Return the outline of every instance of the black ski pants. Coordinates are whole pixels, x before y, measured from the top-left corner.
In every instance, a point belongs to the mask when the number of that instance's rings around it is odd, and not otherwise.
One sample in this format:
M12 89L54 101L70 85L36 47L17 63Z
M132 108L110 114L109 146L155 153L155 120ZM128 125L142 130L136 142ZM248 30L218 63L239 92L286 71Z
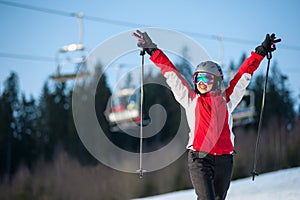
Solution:
M227 155L216 156L202 152L200 152L189 150L188 157L188 163L191 180L196 193L199 200L223 200L226 198L227 190L229 189L230 181L232 176L233 166L233 155Z

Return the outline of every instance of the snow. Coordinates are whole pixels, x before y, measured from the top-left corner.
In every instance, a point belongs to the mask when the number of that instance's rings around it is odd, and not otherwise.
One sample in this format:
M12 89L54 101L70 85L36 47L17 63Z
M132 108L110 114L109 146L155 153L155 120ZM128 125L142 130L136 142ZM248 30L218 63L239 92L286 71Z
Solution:
M262 174L256 177L254 182L251 177L245 178L233 181L231 183L226 200L241 200L239 199L248 200L265 200L269 199L276 200L298 200L300 197L300 167L296 168L293 168ZM134 200L172 200L176 199L185 200L190 200L197 199L193 189L189 190L185 190L151 197L136 199Z

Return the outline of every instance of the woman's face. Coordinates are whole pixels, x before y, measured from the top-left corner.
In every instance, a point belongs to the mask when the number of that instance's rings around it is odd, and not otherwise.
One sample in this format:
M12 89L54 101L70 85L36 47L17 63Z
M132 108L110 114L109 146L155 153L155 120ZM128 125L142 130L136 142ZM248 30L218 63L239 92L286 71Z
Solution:
M205 82L200 81L197 85L197 87L198 91L202 94L204 94L211 91L212 87L213 87L213 83L207 84L203 83Z
M198 73L194 75L194 83L196 84L197 88L200 93L200 94L204 94L211 91L211 90L213 86L214 80L214 76L212 74L204 73Z

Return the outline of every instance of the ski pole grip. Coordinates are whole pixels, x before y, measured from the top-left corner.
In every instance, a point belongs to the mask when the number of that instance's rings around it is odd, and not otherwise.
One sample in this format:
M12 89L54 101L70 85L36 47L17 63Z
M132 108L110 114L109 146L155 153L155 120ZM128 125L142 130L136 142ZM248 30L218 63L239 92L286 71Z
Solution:
M268 52L267 55L267 59L270 60L272 59L272 52Z
M145 49L143 47L140 52L140 55L143 56L145 55Z

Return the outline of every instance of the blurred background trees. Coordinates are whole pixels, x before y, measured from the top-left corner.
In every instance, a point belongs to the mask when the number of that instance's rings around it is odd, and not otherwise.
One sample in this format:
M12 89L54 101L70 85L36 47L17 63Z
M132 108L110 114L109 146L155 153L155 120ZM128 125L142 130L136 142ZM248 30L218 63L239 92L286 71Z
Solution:
M0 199L41 199L45 198L56 199L100 199L126 199L183 189L191 188L186 162L185 154L173 164L159 171L145 174L144 179L139 180L138 175L119 172L103 165L90 155L81 142L76 132L72 116L72 90L66 83L52 83L46 81L38 99L31 97L27 99L20 89L18 75L12 72L5 82L0 97ZM258 168L259 172L265 172L285 168L300 166L300 152L297 146L300 142L300 125L299 110L296 106L290 90L287 76L282 73L276 63L271 66L271 73L269 78L259 155ZM149 149L159 147L166 142L170 141L174 135L180 118L180 106L175 100L171 92L167 88L149 85L145 87L145 110L147 114L152 104L161 104L167 111L168 120L161 132L151 142ZM244 126L235 126L234 131L236 135L236 149L234 179L250 175L252 165L257 128L258 114L254 123ZM109 125L104 115L106 105L111 93L106 81L106 76L103 76L99 82L95 96L97 103L96 107L98 120L106 129L109 135ZM254 91L256 113L260 112L264 78L264 74L257 73L249 88ZM187 79L191 80L192 72L187 68L188 64L185 60L179 60L175 65ZM150 73L145 76L148 81L165 79L160 75ZM230 63L230 69L236 69L245 58L243 54L238 64ZM137 144L135 140L122 140L126 146L132 146ZM96 68L101 71L101 64ZM88 84L82 86L89 88Z

